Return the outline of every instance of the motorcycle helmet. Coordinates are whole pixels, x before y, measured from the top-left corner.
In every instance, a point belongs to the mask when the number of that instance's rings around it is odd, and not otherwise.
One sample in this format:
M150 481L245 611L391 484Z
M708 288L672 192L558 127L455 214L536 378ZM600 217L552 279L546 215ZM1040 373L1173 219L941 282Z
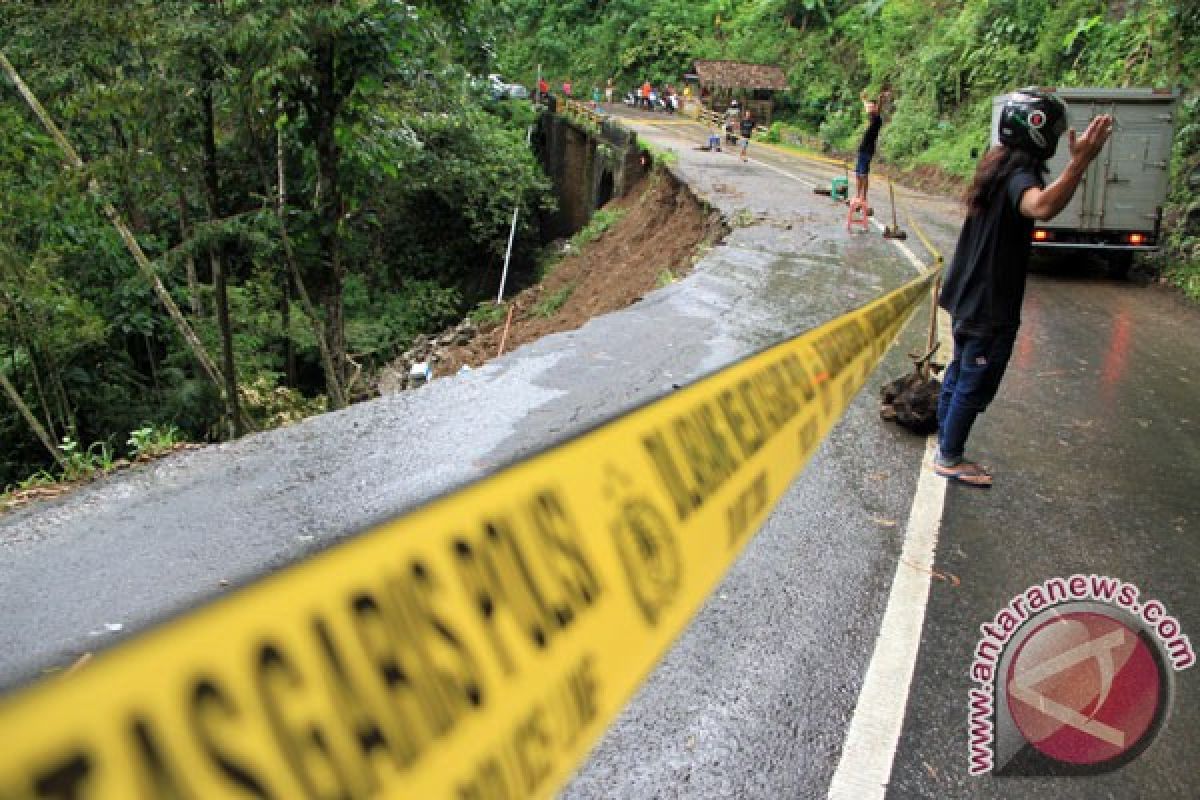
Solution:
M1018 90L1009 95L1000 113L998 132L999 141L1004 145L1029 152L1044 161L1053 157L1059 140L1067 127L1068 108L1065 102L1051 91L1035 87L1027 87Z

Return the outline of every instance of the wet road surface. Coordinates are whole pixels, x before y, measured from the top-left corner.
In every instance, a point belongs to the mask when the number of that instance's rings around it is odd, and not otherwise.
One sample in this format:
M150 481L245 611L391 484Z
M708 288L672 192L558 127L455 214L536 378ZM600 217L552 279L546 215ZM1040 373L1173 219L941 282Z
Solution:
M978 423L970 446L996 472L996 487L988 492L948 486L920 651L887 798L1192 798L1200 796L1200 742L1196 737L1200 693L1194 668L1174 675L1167 725L1141 756L1115 773L1088 777L969 777L967 711L971 661L981 630L1018 592L1052 577L1096 574L1120 578L1141 588L1143 601L1157 597L1188 632L1200 624L1200 596L1194 578L1200 559L1200 382L1200 313L1166 290L1110 280L1094 265L1075 258L1031 275L1021 334L999 398ZM737 713L696 703L664 725L660 710L676 708L681 676L702 667L700 658L671 672L670 664L689 651L722 651L721 636L741 637L735 622L723 628L701 616L638 700L584 772L576 786L579 796L696 797L822 797L840 748L811 726L840 721L823 696L792 706L793 693L723 676L710 694L750 692L732 707L761 703L770 725L758 731L748 723L727 721L708 749L700 747L713 717L737 717ZM952 252L961 216L955 203L900 189L900 221L917 253L910 217L947 256ZM776 177L774 191L785 191L789 182L807 190L839 174L836 165L802 162L779 150L754 144L750 151L759 168ZM835 651L858 646L871 635L826 645L819 658L798 661L793 683L830 690L827 671L840 660L860 664L862 654ZM700 127L638 115L639 130L661 146L674 143L686 174L693 145L704 138ZM766 555L783 515L777 513L727 583L757 582L746 562ZM795 774L810 770L819 778L769 778L780 767L771 755L790 751ZM665 763L645 756L645 744L672 738L672 759ZM808 585L810 571L794 567L784 578L787 587ZM856 262L854 241L841 243L845 264ZM862 620L868 626L878 626L878 598ZM847 613L817 601L823 619ZM836 563L842 546L824 555L833 570ZM606 795L601 775L622 790ZM694 780L712 771L720 776L714 783ZM875 201L876 213L889 217L886 202ZM753 210L756 192L738 200ZM809 638L800 650L823 646ZM639 784L628 773L648 775ZM871 197L883 195L877 180Z

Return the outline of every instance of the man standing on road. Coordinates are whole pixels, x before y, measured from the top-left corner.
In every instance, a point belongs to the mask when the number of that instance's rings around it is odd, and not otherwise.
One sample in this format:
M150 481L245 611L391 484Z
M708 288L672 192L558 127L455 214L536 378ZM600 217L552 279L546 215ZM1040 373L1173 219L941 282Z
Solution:
M1068 133L1069 164L1053 182L1045 186L1046 162L1055 154L1059 138L1067 127L1067 106L1058 96L1046 90L1028 88L1012 93L1001 111L998 134L1000 144L990 149L980 162L966 197L967 215L938 302L953 318L954 354L945 371L938 409L938 451L934 469L938 475L970 486L986 488L993 484L988 469L964 458L965 444L976 416L985 410L996 394L1012 350L1020 320L1034 221L1052 219L1067 205L1091 161L1101 151L1112 130L1113 118L1106 114L1095 117L1079 138L1073 129Z
M605 100L606 105L612 105L614 93L614 80L610 77L607 81L604 92Z
M740 131L742 139L741 156L741 160L745 163L748 159L748 147L755 128L755 122L751 110L747 109L744 113L742 120L740 122Z
M870 100L866 88L859 94L869 123L858 147L855 172L856 180L856 195L866 206L869 181L868 175L871 161L875 152L879 133L883 123L882 114L882 107L890 97L890 92L884 88L875 102Z

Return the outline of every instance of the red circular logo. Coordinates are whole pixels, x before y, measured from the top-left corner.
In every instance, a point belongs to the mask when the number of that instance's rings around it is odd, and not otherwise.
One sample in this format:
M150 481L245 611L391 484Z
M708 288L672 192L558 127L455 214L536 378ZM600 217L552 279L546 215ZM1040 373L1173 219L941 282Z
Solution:
M1152 731L1164 695L1159 665L1148 644L1134 631L1121 622L1102 613L1082 612L1063 613L1034 630L1021 644L1009 666L1006 684L1009 710L1014 723L1028 743L1050 758L1073 765L1094 765L1116 759L1136 748Z
M1039 110L1035 110L1029 114L1028 121L1031 126L1037 128L1043 127L1046 121L1045 114Z

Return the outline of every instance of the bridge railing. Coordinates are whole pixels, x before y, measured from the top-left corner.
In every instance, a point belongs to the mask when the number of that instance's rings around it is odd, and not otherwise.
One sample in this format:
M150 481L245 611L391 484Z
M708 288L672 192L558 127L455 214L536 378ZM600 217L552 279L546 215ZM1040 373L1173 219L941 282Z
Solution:
M592 108L590 104L581 102L568 97L565 97L560 99L560 109L562 113L578 118L582 118L598 125L604 121L605 115Z

